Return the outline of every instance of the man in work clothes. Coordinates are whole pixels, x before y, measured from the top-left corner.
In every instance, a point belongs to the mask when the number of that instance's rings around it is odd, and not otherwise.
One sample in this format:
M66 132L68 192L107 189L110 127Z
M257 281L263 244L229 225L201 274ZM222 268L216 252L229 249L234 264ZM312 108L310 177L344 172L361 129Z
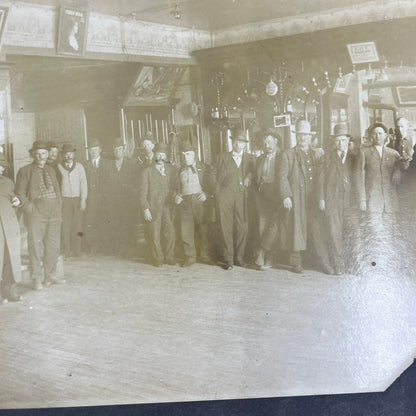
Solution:
M21 201L28 231L28 245L31 274L35 290L42 290L42 260L46 285L59 282L56 276L57 259L59 255L61 223L61 193L54 169L46 164L48 156L48 149L46 143L39 141L35 141L31 150L34 162L19 169L16 180L15 194Z

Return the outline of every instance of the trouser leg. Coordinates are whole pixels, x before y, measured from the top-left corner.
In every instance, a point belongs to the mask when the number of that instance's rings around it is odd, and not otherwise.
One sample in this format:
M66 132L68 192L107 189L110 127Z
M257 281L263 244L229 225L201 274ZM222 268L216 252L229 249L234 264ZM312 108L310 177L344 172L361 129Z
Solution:
M174 260L175 238L175 230L171 211L169 207L165 207L163 211L162 218L162 236L164 244L164 251L166 262L170 262Z
M247 223L245 219L245 209L244 192L239 192L241 193L236 194L234 210L234 216L235 254L235 260L238 262L242 262L244 257L246 243L247 229Z
M43 241L48 221L46 217L39 215L34 214L30 214L28 220L28 242L29 260L31 272L32 279L42 279L42 268L41 264L43 253Z
M149 246L152 259L152 262L163 263L163 255L161 245L161 240L160 236L162 217L161 213L157 218L151 219L153 220L145 224L148 230L149 240Z
M218 226L218 231L220 239L221 255L224 262L228 264L233 264L234 260L233 230L234 226L234 204L235 194L229 194L217 196L216 207Z
M62 249L64 256L71 256L71 237L72 233L73 213L73 207L72 198L65 198L65 196L62 200Z
M179 220L181 237L184 253L185 258L187 261L194 262L196 261L195 234L194 219L192 203L192 196L186 196L182 202L179 208Z
M82 231L82 223L83 213L80 209L80 198L72 198L72 210L73 216L72 214L71 235L71 250L74 256L79 256L81 251Z
M44 258L43 256L44 263L45 279L54 278L56 274L57 262L59 254L60 248L60 240L61 220L60 205L56 202L54 206L51 208L49 217L43 240L44 250Z

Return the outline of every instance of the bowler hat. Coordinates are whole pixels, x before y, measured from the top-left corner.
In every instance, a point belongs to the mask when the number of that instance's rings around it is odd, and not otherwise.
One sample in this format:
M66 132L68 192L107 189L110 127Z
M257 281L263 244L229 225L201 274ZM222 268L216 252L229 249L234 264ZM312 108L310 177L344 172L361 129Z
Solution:
M89 140L88 147L89 148L96 147L100 147L100 142L98 141L99 140L94 138L94 139Z
M295 130L291 130L297 134L314 135L317 133L313 131L311 131L311 127L310 123L306 120L299 120L296 124Z
M181 150L184 154L185 152L194 151L195 153L195 149L189 141L185 141L182 145L181 148Z
M4 155L5 154L0 154L0 166L3 166L4 168L8 168L10 165L8 161L6 159Z
M76 151L76 149L73 145L69 143L66 143L62 146L61 153L74 152Z
M42 141L35 141L32 146L32 148L28 151L32 151L41 150L39 149L49 150L46 142Z
M346 124L342 123L334 126L334 132L333 136L334 138L340 136L352 137L350 136L349 130Z
M167 154L168 150L168 148L167 144L161 142L157 142L155 145L154 149L154 153L163 153Z
M231 137L232 140L235 140L248 143L249 141L246 135L243 131L237 131L236 134Z
M120 147L124 147L124 143L122 139L120 138L116 138L113 142L113 148Z
M376 122L372 124L368 129L369 132L372 132L375 128L379 127L383 129L386 133L388 133L388 129L386 125L380 122Z
M55 148L59 149L59 147L57 143L52 141L50 141L46 143L48 150L53 149L51 148Z

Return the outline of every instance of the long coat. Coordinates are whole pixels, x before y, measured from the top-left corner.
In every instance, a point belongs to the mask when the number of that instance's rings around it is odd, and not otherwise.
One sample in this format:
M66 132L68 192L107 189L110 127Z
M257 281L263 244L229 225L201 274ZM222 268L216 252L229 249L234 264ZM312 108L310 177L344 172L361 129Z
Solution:
M319 175L318 184L318 200L325 200L325 214L330 215L339 209L343 210L345 201L350 206L358 207L358 198L356 189L358 162L358 155L350 151L347 154L344 165L342 163L336 149L325 155Z
M278 165L279 190L280 202L283 207L283 200L290 196L292 200L292 209L282 214L280 224L280 248L291 252L305 250L307 245L307 208L306 185L308 173L304 169L303 165L300 160L299 150L292 148L282 153ZM318 172L323 154L323 149L310 148L310 152L316 176ZM316 195L316 189L312 189L311 193ZM312 186L316 186L314 180ZM318 203L316 199L316 208Z
M367 211L375 213L382 213L383 211L390 213L398 211L398 200L396 186L392 182L392 178L395 171L401 169L402 165L399 153L395 150L388 147L383 148L382 158L380 158L380 154L375 146L371 146L362 150L359 161L358 178L357 184L360 201L367 201Z
M5 241L5 253L8 252L14 281L17 283L21 281L21 250L20 227L14 209L11 204L11 199L14 195L13 191L14 185L12 181L8 178L0 175L0 218L3 230Z

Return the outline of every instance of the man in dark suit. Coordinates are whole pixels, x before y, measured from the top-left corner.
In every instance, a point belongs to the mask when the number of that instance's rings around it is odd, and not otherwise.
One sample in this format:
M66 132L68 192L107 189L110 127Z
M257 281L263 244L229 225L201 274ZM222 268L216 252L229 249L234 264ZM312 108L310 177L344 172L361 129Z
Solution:
M57 144L57 143L50 141L51 142L47 142L48 151L49 151L47 162L47 164L54 168L56 173L56 174L59 184L61 184L62 175L61 174L58 167L58 162L59 148Z
M205 202L211 193L210 180L210 173L207 166L201 163L196 161L194 148L187 142L182 148L182 152L184 163L178 172L177 190L174 201L178 206L178 216L180 232L180 237L182 242L185 259L182 267L188 267L195 263L197 258L197 247L198 245L201 262L210 263L209 252L207 222L204 215L205 207Z
M255 263L259 270L266 270L272 266L272 250L278 233L279 203L277 168L280 153L281 153L279 144L281 139L279 135L273 132L268 132L263 139L263 149L264 153L257 159L255 175L255 183L257 191L257 207L259 219L258 229L259 229L259 247Z
M337 275L342 274L345 270L346 259L350 258L356 247L356 234L359 212L357 208L356 183L358 163L358 153L349 149L350 136L347 125L339 124L334 127L334 135L335 149L324 156L324 161L319 176L318 194L319 198L319 207L325 214L327 245L331 265Z
M28 231L28 244L31 273L35 290L42 290L42 260L45 280L45 284L60 283L56 276L56 271L60 245L61 217L61 193L55 170L46 163L48 156L48 148L45 142L35 141L31 150L34 162L19 169L16 180L15 194L21 201Z
M146 231L153 264L156 268L164 264L175 265L176 263L174 256L175 240L175 233L173 221L173 198L176 187L176 171L170 164L166 163L168 150L166 144L161 143L157 143L154 150L155 156L155 163L144 170L141 182L140 193L140 204L141 212L144 218Z
M232 139L232 151L219 156L215 169L216 177L216 185L214 193L216 200L216 216L218 223L218 229L220 237L220 244L222 259L222 267L226 270L232 270L233 264L243 267L247 266L244 260L244 256L246 244L247 228L247 201L249 189L253 177L254 167L254 161L251 155L244 152L246 145L248 141L243 132L239 132Z
M88 194L87 205L84 218L84 249L90 254L94 254L98 252L104 252L105 232L105 204L104 195L105 191L104 182L104 173L106 169L106 165L109 161L101 156L101 149L100 142L96 139L90 139L88 148L89 158L85 166L88 188Z
M138 195L139 186L137 164L135 160L129 159L125 154L125 146L121 138L116 138L113 143L113 151L114 159L108 161L103 172L106 209L106 219L108 226L106 232L107 236L106 241L110 243L107 249L110 254L115 254L124 257L132 257L136 255L137 229L138 219L137 215Z
M305 120L299 120L296 125L296 146L284 152L281 157L278 166L279 189L280 199L284 209L280 218L280 248L289 252L289 262L294 273L303 273L301 252L307 249L309 254L314 253L314 261L328 274L334 273L330 265L322 234L322 216L319 212L316 191L318 174L324 153L322 148L311 148L311 138L315 133L311 131L310 123Z
M376 259L386 261L393 258L386 254L392 254L392 248L396 246L392 240L396 224L396 215L399 209L397 187L401 180L402 170L408 168L409 162L401 158L397 151L386 146L387 128L384 124L377 122L368 128L373 141L373 145L362 150L360 156L357 183L361 210L366 214L366 232L363 251L370 252L372 260L364 261L369 264ZM371 243L372 248L368 249Z

